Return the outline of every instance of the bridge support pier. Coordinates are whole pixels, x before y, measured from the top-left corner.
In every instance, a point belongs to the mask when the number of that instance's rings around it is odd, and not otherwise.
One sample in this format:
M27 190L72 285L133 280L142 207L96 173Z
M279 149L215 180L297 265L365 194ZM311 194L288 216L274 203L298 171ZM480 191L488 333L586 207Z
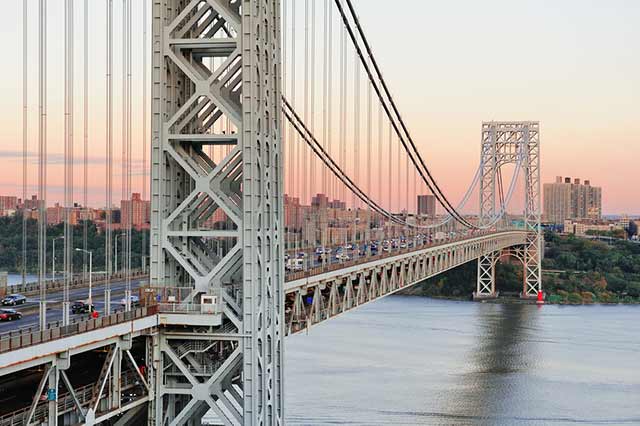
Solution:
M53 398L48 400L48 425L58 425L58 408L57 393L59 382L59 371L57 366L54 362L48 372L47 395L48 397L53 390Z
M497 295L495 284L495 266L500 254L497 250L486 255L483 255L478 258L477 275L477 283L476 290L473 294L474 300L496 298L498 294Z

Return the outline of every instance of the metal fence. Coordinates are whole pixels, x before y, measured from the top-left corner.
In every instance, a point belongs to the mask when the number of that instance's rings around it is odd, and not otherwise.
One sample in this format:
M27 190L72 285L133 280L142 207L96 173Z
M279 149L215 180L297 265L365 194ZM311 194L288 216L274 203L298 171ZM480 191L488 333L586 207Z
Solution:
M27 296L39 294L40 289L37 282L30 282L25 284L19 283L14 285L8 286L6 290L8 294L13 293L19 293ZM64 279L57 279L55 280L47 280L46 282L47 292L61 291L64 286ZM70 284L70 289L80 288L88 286L88 279L86 280L82 279L82 274L76 274ZM93 273L92 284L94 286L102 284L105 282L104 273ZM132 273L132 278L137 279L146 277L149 275L141 270L134 270ZM124 280L127 276L123 273L111 274L111 282L115 281Z
M482 231L477 232L470 236L466 235L458 235L455 237L439 241L417 245L415 247L400 249L392 249L388 252L383 251L375 255L354 257L353 259L336 263L329 263L311 268L305 271L289 272L285 274L285 281L294 281L299 279L306 278L323 273L330 272L340 269L346 268L360 264L409 253L414 251L418 251L451 243L487 235L494 233L496 231Z
M65 326L58 322L48 324L46 329L40 330L35 327L24 328L5 333L0 336L0 353L7 352L58 339L130 321L155 314L159 311L157 305L153 305L137 308L127 312L121 311L103 317L82 319L76 319L69 324Z

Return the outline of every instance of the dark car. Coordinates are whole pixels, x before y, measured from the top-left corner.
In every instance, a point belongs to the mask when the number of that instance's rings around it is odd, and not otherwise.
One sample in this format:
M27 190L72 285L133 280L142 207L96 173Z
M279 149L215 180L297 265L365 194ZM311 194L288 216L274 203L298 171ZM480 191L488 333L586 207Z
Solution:
M75 301L71 306L71 310L73 314L77 314L88 313L95 311L95 307L83 301Z
M19 312L13 309L0 309L0 321L7 321L18 320L22 318L22 314Z
M14 306L26 303L26 297L20 294L10 294L2 299L2 305L6 305L5 306L9 305Z

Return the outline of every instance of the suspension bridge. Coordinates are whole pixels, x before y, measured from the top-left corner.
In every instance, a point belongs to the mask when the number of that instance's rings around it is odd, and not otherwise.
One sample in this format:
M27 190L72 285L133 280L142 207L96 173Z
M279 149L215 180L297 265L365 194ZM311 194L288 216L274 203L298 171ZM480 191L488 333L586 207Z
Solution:
M385 79L352 0L241 0L64 1L64 279L55 289L46 281L47 204L47 84L48 1L23 1L24 30L23 200L27 195L27 157L29 136L29 23L37 20L38 86L38 283L31 288L38 297L32 325L0 334L0 386L5 397L0 425L113 424L198 425L205 414L216 424L270 425L284 423L284 338L470 261L479 264L475 299L496 297L495 264L502 256L510 256L523 264L522 297L535 299L541 292L540 173L540 123L532 121L484 122L479 132L479 165L462 199L455 205L441 188L392 95L393 82ZM85 281L74 281L74 273L91 278L85 219L81 265L74 256L71 210L76 200L74 169L82 167L82 206L88 206L89 151L104 151L105 263L100 285L101 313L91 317L71 315L70 298ZM131 200L136 177L134 152L142 151L142 194L151 198L150 238L143 241L142 271L132 265L132 207L118 229L111 213L116 182L120 180L122 200ZM74 164L75 128L76 45L82 41L83 164ZM92 144L90 82L100 79L106 88L103 101L104 146ZM132 106L137 94L133 28L142 30L140 116ZM421 214L416 199L425 193L433 196L442 214ZM121 232L121 271L114 271L113 233ZM105 44L98 46L91 36L97 18L105 20ZM103 70L92 69L88 53L98 50L106 56ZM506 212L516 193L524 200L521 215ZM120 120L115 120L114 87L121 88ZM121 173L114 173L114 151L121 147ZM124 296L121 310L111 306L115 292ZM61 307L57 316L51 314L54 299ZM119 52L120 73L113 69ZM81 16L83 31L73 26ZM114 33L122 40L117 50Z

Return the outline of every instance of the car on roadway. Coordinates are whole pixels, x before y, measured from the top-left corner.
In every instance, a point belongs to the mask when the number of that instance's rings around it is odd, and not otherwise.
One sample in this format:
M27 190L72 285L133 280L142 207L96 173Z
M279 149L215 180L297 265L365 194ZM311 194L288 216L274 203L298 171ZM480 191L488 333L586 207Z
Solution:
M337 260L342 261L346 261L350 260L350 256L344 253L340 253L336 255Z
M140 301L138 296L134 295L131 295L130 297L130 301L131 307L136 307L140 305ZM122 299L121 298L120 305L123 307L127 306L126 305L126 297Z
M95 311L95 306L91 304L89 304L83 301L75 301L71 306L71 310L73 314L77 314L88 313Z
M304 259L296 258L298 259L290 259L286 262L285 269L285 270L290 271L302 271L304 268Z
M0 309L0 321L7 321L20 320L22 317L22 313L19 312L14 309Z
M7 306L14 306L26 303L26 297L20 294L11 294L9 295L8 295L2 299L2 305Z

